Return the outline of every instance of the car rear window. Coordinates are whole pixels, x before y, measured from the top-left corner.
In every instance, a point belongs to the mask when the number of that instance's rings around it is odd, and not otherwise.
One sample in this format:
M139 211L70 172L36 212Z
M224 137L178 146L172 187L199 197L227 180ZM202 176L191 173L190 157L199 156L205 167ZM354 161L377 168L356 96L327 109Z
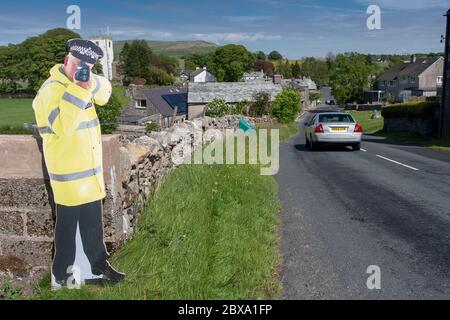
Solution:
M319 115L319 122L322 123L337 123L341 122L346 123L353 123L355 122L351 115L347 114L322 114L324 115Z

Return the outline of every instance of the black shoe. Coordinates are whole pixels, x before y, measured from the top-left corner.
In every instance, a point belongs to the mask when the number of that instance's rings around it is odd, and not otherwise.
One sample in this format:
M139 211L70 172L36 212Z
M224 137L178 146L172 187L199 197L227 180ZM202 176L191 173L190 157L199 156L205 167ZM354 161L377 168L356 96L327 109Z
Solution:
M109 284L113 285L118 283L124 280L125 278L125 274L117 271L112 267L108 261L106 261L105 265L101 269L96 272L92 272L96 275L101 276L101 278L97 279L91 279L95 281L89 281L90 283L86 280L86 284L100 284L100 285Z

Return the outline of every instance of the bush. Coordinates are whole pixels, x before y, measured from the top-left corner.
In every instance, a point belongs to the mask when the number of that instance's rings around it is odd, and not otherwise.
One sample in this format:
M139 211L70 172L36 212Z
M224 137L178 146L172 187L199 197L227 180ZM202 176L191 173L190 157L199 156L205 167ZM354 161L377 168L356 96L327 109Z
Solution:
M227 114L229 114L230 108L224 99L216 98L210 102L206 105L205 114L206 116L213 117L221 117Z
M97 112L101 125L101 129L103 134L111 134L118 126L118 118L122 111L122 107L120 101L117 96L113 93L110 98L109 102L104 106L97 108Z
M234 108L234 114L241 115L245 115L247 112L247 108L248 102L246 101L241 101L236 104Z
M256 94L255 94L253 98L254 101L250 104L249 113L250 116L255 117L260 117L264 115L268 115L271 113L272 105L270 97L270 94L266 92L260 92Z
M300 110L301 98L300 92L294 89L285 89L279 94L278 94L273 105L272 114L282 123L287 123L291 122L295 120L296 116Z
M153 122L148 122L146 125L146 131L149 132L159 131L160 129L159 125L157 123Z
M384 118L433 118L435 115L437 110L439 110L440 104L439 102L411 102L405 103L396 104L384 107L381 112Z

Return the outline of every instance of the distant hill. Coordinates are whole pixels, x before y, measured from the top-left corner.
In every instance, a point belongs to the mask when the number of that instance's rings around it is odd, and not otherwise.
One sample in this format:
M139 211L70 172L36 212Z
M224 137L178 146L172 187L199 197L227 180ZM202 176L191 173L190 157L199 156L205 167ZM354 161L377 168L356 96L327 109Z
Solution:
M193 53L208 53L214 51L218 46L216 44L204 41L199 40L195 41L156 41L146 40L149 46L155 53L162 54L180 59L182 57L188 54ZM123 47L126 42L131 42L134 40L125 40L123 41L114 41L114 55L116 59L119 55Z

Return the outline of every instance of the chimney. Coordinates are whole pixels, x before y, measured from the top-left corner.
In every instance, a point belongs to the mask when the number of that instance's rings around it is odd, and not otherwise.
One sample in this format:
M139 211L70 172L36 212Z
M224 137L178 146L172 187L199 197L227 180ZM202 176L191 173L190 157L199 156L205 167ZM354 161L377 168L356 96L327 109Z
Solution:
M196 66L196 70L199 70L201 68L197 67Z
M417 59L415 54L413 54L412 56L411 54L411 58L410 61L411 63L415 63Z
M204 65L203 70L207 70L207 66L206 68Z

